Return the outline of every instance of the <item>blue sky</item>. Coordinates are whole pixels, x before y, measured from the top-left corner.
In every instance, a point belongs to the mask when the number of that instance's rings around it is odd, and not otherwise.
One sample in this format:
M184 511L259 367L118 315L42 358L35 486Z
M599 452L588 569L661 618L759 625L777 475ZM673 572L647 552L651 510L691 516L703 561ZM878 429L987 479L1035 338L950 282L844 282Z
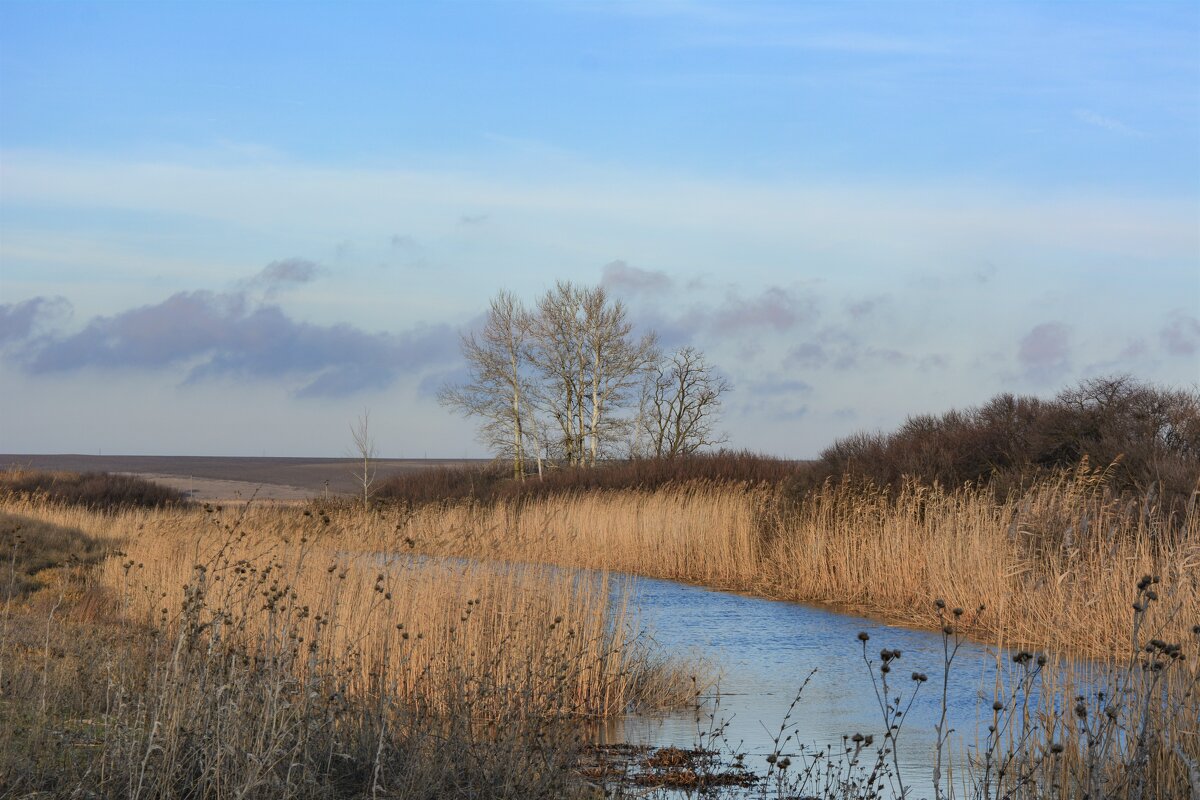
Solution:
M1010 391L1045 394L1088 376L1121 371L1168 384L1200 381L1200 11L1194 3L802 3L582 2L81 4L0 2L0 376L6 389L0 451L338 455L347 448L347 423L369 406L383 453L398 456L481 454L470 427L436 406L432 391L460 371L455 342L502 286L530 300L558 278L604 284L669 341L700 345L734 382L724 420L733 444L787 455L810 456L837 436Z

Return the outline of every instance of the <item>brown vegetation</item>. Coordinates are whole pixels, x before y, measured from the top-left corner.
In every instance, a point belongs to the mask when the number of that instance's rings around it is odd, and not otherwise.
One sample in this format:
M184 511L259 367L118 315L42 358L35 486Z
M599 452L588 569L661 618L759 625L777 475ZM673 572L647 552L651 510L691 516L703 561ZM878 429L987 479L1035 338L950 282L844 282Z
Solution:
M1074 468L1085 460L1095 465L1115 465L1109 479L1111 488L1164 496L1173 511L1186 504L1200 478L1200 392L1147 385L1128 376L1089 379L1047 400L1003 394L980 406L936 415L913 416L895 433L865 433L843 439L823 452L820 463L820 477L855 475L893 488L912 478L930 486L989 485L1001 493L1022 488L1050 471Z
M1180 608L1180 622L1200 619L1200 508L1174 516L1152 497L1134 498L1109 490L1110 472L1084 466L999 500L982 488L941 489L910 482L895 492L849 481L825 486L796 502L788 493L766 487L697 484L651 491L598 492L511 501L435 505L380 518L380 525L395 526L395 536L421 552L489 559L542 562L634 573L793 600L847 606L888 618L937 628L928 600L935 592L955 605L971 608L982 602L990 609L980 635L1017 644L1056 645L1084 655L1120 652L1128 640L1126 590L1146 572L1164 576L1163 598Z
M111 549L111 544L87 536L76 530L61 527L39 520L30 520L0 510L0 561L2 576L0 580L0 600L28 595L42 586L39 574L46 570L59 566L79 567L94 564L106 557Z
M14 469L0 472L0 499L39 499L47 502L81 506L97 510L114 510L130 508L155 508L186 505L188 501L184 493L136 476L97 472L85 473Z
M493 465L466 467L438 467L393 478L382 484L375 496L382 504L412 509L431 504L468 500L483 504L589 493L655 489L688 484L777 484L795 478L803 468L802 463L766 457L748 452L723 451L719 453L672 459L639 459L602 464L594 468L563 468L546 472L543 477L514 481L507 467Z
M893 433L861 433L837 441L813 461L790 461L744 452L728 451L670 459L636 459L603 463L591 468L567 467L548 471L542 477L511 480L511 470L497 466L430 469L393 478L382 484L376 497L382 502L412 508L433 502L473 500L483 504L597 491L652 490L691 483L760 485L767 484L799 501L809 492L821 491L827 482L855 481L890 488L894 495L907 484L954 489L964 486L985 487L1000 498L1083 463L1110 466L1108 489L1143 497L1149 495L1175 513L1184 508L1200 476L1200 393L1146 385L1126 376L1087 380L1049 400L1000 394L980 407L912 417Z
M674 672L628 638L604 586L566 571L498 564L538 561L639 572L798 599L851 600L877 612L945 629L948 670L961 635L1048 644L1108 655L1124 666L1102 691L1048 682L1034 656L1023 656L972 761L954 772L980 795L1076 797L1102 786L1105 795L1159 800L1188 792L1188 766L1200 759L1197 725L1198 516L1169 520L1160 504L1129 504L1107 486L1112 474L1084 467L1000 500L984 489L933 490L910 481L897 495L850 481L828 486L799 502L781 487L694 483L648 491L603 491L500 502L432 504L414 511L184 508L103 513L40 501L8 499L1 524L8 587L0 627L0 709L11 724L0 730L0 788L14 794L174 797L588 797L586 721L642 705L676 702L685 694ZM786 751L781 744L760 780L733 754L676 765L660 752L608 789L638 793L638 786L704 786L714 793L735 781L778 796L884 796L904 785L883 740L847 739L845 752ZM900 654L873 661L863 641L864 660L882 682ZM478 562L424 560L413 553L474 556ZM977 608L988 609L968 626L956 607ZM880 707L885 720L902 708L889 700ZM898 677L880 697L902 694ZM1128 609L1135 582L1137 611Z
M355 540L320 517L297 509L269 508L227 512L212 508L101 513L38 501L5 502L7 600L0 629L0 794L125 797L564 797L585 791L572 770L589 720L681 697L674 671L651 661L641 642L632 637L604 582L580 581L567 572L374 558L374 530ZM38 549L62 540L90 559L105 542L121 542L106 561L89 566L61 562L36 574L37 585L15 586L16 567L54 561Z

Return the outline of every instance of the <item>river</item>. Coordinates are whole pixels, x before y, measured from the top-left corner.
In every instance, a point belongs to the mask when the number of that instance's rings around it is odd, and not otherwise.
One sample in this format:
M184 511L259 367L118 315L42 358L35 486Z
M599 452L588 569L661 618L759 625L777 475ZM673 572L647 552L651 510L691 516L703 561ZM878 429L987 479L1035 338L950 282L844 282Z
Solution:
M606 740L658 747L709 745L709 731L724 727L719 747L746 754L746 765L761 773L797 691L812 674L787 722L792 739L781 749L796 761L800 744L810 750L832 746L836 755L853 734L873 735L875 744L864 758L872 762L887 729L871 675L879 679L880 649L900 650L902 655L891 663L889 695L900 695L902 709L917 690L898 736L901 776L917 797L931 794L937 723L941 715L945 656L943 634L908 629L802 604L761 599L655 579L629 577L616 579L613 592L629 591L631 607L638 609L638 622L662 653L707 665L710 676L718 678L716 689L703 694L698 723L696 709L661 715L633 715L606 728ZM957 652L948 681L947 723L955 730L950 747L960 763L966 747L975 744L976 730L983 736L990 720L997 668L1010 672L1010 656L976 643L963 641ZM866 650L873 667L864 663L860 631L869 634ZM923 672L929 680L917 685L911 673Z

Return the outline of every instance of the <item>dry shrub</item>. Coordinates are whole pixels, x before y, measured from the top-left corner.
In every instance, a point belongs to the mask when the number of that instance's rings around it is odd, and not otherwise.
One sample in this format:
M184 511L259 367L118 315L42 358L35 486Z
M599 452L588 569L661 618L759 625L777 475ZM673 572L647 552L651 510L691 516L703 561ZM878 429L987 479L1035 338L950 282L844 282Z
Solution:
M186 505L189 501L184 493L136 476L96 472L82 473L11 469L0 472L0 498L25 499L37 499L47 502L81 506L96 510L116 510L134 508L156 508Z
M530 476L521 481L511 479L511 468L497 464L479 467L436 468L408 473L391 479L383 484L375 495L379 501L412 509L425 505L469 500L486 504L544 499L563 495L572 496L597 492L652 491L660 488L720 484L747 485L774 484L794 480L807 469L803 463L742 451L724 451L673 458L652 458L605 462L593 467L562 467L549 470L542 476Z
M1146 384L1126 375L1088 379L1048 400L1002 393L979 407L910 417L898 430L888 433L859 433L839 440L824 451L814 470L819 478L853 476L895 488L912 479L928 486L987 485L1001 496L1018 491L1056 471L1075 468L1083 463L1114 465L1109 487L1139 495L1158 493L1172 512L1181 510L1195 488L1200 472L1200 392Z
M449 502L471 499L490 498L499 486L512 476L512 469L503 465L494 463L486 465L437 466L400 474L379 483L373 495L377 502L413 507L432 503Z

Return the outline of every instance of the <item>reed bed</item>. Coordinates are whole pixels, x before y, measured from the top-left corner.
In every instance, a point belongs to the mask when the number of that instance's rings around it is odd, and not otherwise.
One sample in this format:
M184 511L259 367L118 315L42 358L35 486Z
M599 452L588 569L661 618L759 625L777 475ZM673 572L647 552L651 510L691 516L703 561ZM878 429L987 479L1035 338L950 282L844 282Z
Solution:
M569 568L637 573L774 597L838 605L942 631L949 671L963 636L1013 646L1010 676L982 706L974 748L952 753L948 735L937 797L1200 797L1200 585L1200 509L1171 516L1150 496L1132 498L1109 491L1108 472L1084 466L998 500L987 490L906 485L891 491L845 480L795 497L779 486L706 484L545 496L490 503L436 502L413 509L336 510L262 505L97 512L25 497L0 502L0 610L0 795L123 797L580 797L594 794L576 773L590 720L683 699L679 671L659 662L630 634L629 615L600 579ZM874 739L848 740L846 753L777 753L755 791L764 796L905 797L905 780L889 755L906 697L922 685L884 645L878 660L862 639L863 659L881 684L881 726ZM1108 677L1057 671L1057 665L1077 656L1097 656Z
M796 500L774 488L705 483L647 491L596 492L515 502L430 504L412 511L366 517L347 512L334 518L346 531L376 528L380 546L420 552L622 571L777 598L834 605L936 630L938 623L929 601L936 594L957 607L987 606L976 634L987 641L1061 649L1077 655L1104 657L1123 652L1128 644L1129 590L1143 574L1161 575L1163 600L1174 612L1165 635L1179 637L1200 615L1200 510L1193 501L1184 515L1169 515L1148 496L1133 498L1108 491L1106 471L1083 466L1000 501L983 488L944 489L911 483L894 492L855 482L831 483Z
M557 797L586 793L571 771L590 721L684 698L681 672L654 660L628 624L627 610L613 600L606 581L565 571L389 557L342 536L328 518L296 508L180 509L103 513L19 499L0 508L13 587L19 552L59 531L111 545L113 555L95 566L63 564L29 595L9 594L0 631L0 705L15 723L0 728L0 793L126 797Z
M909 482L894 491L848 480L794 497L776 487L703 483L645 491L596 492L488 505L453 503L428 505L394 519L395 540L416 551L618 570L778 598L835 605L943 632L950 671L955 649L964 636L1008 647L1017 660L989 704L983 702L974 747L956 754L938 730L945 762L935 794L939 797L1038 798L1047 797L1200 798L1200 515L1195 496L1182 513L1170 513L1149 494L1134 496L1110 491L1109 472L1084 465L1000 498L984 487L949 489ZM889 729L901 722L900 677L886 689L888 658L873 661L863 641L864 658L881 683L882 745L849 744L846 753L813 753L788 775L778 769L782 753L767 772L780 796L904 797L904 784L887 759Z

